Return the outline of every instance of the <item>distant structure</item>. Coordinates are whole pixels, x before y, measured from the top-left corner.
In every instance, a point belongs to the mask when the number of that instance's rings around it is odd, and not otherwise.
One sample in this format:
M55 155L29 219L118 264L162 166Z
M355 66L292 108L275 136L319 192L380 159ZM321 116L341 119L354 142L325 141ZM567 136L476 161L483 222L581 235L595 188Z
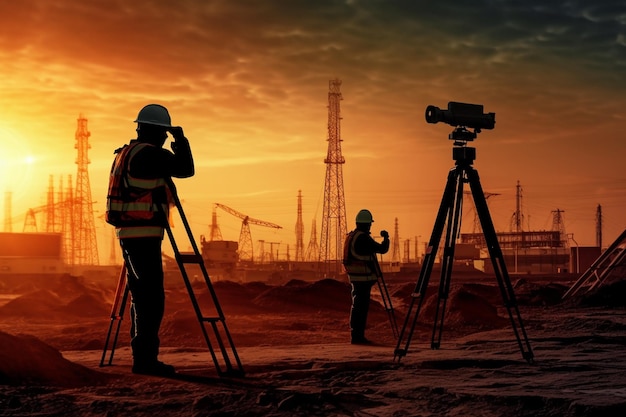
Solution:
M566 235L565 225L562 214L564 210L557 209L552 211L553 217L553 222L552 231L558 231L560 238L563 243L563 246L568 246L567 233Z
M596 212L596 246L602 250L602 208L600 204L598 204Z
M512 216L511 223L511 232L519 233L523 231L523 225L522 202L522 188L518 179L516 187L516 209Z
M249 225L251 224L280 229L283 227L276 224L265 221L252 218L242 213L223 204L215 203L216 207L220 208L230 214L243 220L242 223L238 245L239 253L239 260L253 262L254 258L252 239ZM264 257L263 248L261 251L261 256Z
M62 233L63 239L62 252L63 258L67 264L74 264L76 249L74 242L75 240L73 234L75 228L73 227L74 217L74 192L72 175L70 174L68 177L67 187L64 194L59 201L65 201L64 210L64 217ZM61 190L63 189L63 185L61 182Z
M72 225L73 229L72 233L74 237L73 243L73 256L71 260L71 265L99 265L97 242L91 193L88 171L88 166L90 162L88 155L90 133L87 127L87 119L81 114L77 120L78 124L75 136L76 141L75 146L78 152L76 163L78 167L75 195Z
M302 196L301 191L299 189L297 199L297 218L295 227L296 233L295 261L298 262L304 261L304 242L303 244L304 236L304 228L302 216Z
M341 259L343 242L347 233L345 199L344 192L342 166L345 162L341 149L341 136L340 123L341 119L340 104L342 97L340 90L341 83L339 79L329 80L328 107L328 147L327 156L324 161L326 165L326 171L320 249L320 260L323 264L324 272L326 277L338 277L342 271Z
M394 223L394 232L392 246L393 250L392 251L392 257L391 261L395 263L396 262L400 262L400 247L399 230L399 226L398 219L396 216Z
M213 207L212 213L212 217L210 228L209 241L219 241L223 240L222 237L221 231L218 225L217 220L216 207Z
M522 226L524 217L522 211L522 188L517 180L516 193L516 208L511 220L511 232L497 232L498 241L503 253L505 262L512 273L560 273L569 270L569 247L562 214L565 211L558 209L553 212L553 221L552 230L524 230ZM460 243L472 246L486 252L487 244L482 233L460 233ZM481 255L479 260L474 255L472 250L466 255L472 255L464 258L455 254L455 258L464 262L470 259L474 261L474 266L491 273L490 263L486 257Z
M481 226L477 211L476 210L473 206L474 216L472 233L479 233L481 229ZM484 195L486 200L493 196L497 196L501 194L497 193L483 192L483 196ZM469 191L464 191L464 195L468 195L471 199L472 193L473 192ZM517 217L514 213L514 218L520 218L521 220L521 215L517 215ZM521 223L521 221L519 222L515 222L517 223ZM472 201L473 203L473 199L472 197Z
M305 257L305 261L312 262L318 262L320 253L319 245L317 241L316 220L313 218L312 222L310 238L307 249Z

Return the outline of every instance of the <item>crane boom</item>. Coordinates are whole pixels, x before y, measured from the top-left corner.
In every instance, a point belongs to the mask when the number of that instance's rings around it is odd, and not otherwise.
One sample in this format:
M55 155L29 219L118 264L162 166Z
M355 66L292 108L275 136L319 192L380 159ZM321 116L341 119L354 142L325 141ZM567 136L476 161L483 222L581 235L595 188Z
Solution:
M250 224L252 224L274 228L281 229L282 227L276 224L252 218L234 209L219 203L215 203L215 205L228 213L243 220L239 240L239 260L244 261L254 261L254 258L250 228Z
M269 222L253 218L250 217L236 210L224 205L219 203L215 203L216 207L218 207L231 214L243 220L243 224L253 224L272 228L281 229L282 226Z

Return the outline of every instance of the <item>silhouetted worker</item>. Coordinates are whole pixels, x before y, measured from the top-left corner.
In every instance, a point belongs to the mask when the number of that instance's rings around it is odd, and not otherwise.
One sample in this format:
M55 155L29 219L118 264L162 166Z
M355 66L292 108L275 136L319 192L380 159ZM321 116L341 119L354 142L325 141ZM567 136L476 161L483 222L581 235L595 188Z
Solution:
M379 243L371 237L370 230L373 220L371 212L364 209L359 211L356 217L356 228L348 234L344 243L344 257L343 262L352 287L352 303L350 316L351 344L366 344L371 342L365 336L365 331L370 300L371 288L377 281L380 274L379 265L376 257L377 252L383 254L388 251L390 243L388 231L383 230L379 233L383 238L383 242Z
M172 127L170 116L166 108L157 104L149 104L141 109L137 117L137 138L115 151L116 155L111 171L107 201L107 221L115 226L127 269L127 281L131 296L131 344L133 359L132 371L137 374L168 375L176 373L174 367L158 360L159 348L159 330L164 313L165 299L161 246L164 235L164 228L171 203L170 191L166 184L173 177L184 178L194 175L194 165L189 143L181 127ZM172 152L163 148L168 132L173 136Z

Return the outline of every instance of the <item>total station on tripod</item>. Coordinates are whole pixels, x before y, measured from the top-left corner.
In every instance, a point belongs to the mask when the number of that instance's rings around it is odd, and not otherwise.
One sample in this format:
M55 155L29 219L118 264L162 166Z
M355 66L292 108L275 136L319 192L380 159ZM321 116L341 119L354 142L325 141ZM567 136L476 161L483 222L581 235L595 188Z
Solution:
M427 106L425 114L426 122L434 124L440 122L444 122L452 126L454 126L474 129L476 133L480 133L481 129L493 129L495 125L495 113L483 113L483 105L454 102L448 102L448 110L442 110L435 106L431 105Z
M483 109L483 105L455 102L448 102L448 110L443 110L433 105L427 106L425 113L426 122L434 124L443 122L455 127L449 136L449 140L454 140L453 158L457 161L465 160L471 163L475 158L475 148L470 148L465 146L468 141L473 141L481 131L481 129L493 129L495 126L495 113L484 113ZM468 128L474 129L472 132Z

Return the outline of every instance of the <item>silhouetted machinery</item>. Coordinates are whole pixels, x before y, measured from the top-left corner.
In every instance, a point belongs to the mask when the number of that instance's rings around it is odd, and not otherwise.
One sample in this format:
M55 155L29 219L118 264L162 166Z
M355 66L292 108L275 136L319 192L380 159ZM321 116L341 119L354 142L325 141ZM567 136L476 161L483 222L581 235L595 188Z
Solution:
M476 155L475 148L466 146L468 141L474 140L482 129L493 129L495 125L495 113L483 113L483 105L449 102L447 111L431 105L427 107L425 115L427 123L444 122L455 127L448 139L454 140L453 155L456 164L449 172L443 196L428 245L420 273L394 353L394 359L399 360L407 354L417 320L425 298L435 258L440 245L444 227L446 231L441 264L441 274L430 348L436 349L440 347L445 311L449 292L456 240L459 235L462 215L463 188L465 183L469 184L477 212L487 245L497 282L515 334L523 358L529 362L533 362L533 354L517 304L514 292L485 198L478 174L472 165Z
M215 203L216 206L229 213L243 220L242 223L238 245L239 249L239 261L254 261L252 242L250 228L249 224L252 224L279 229L283 227L270 222L252 218L242 213L223 204Z

